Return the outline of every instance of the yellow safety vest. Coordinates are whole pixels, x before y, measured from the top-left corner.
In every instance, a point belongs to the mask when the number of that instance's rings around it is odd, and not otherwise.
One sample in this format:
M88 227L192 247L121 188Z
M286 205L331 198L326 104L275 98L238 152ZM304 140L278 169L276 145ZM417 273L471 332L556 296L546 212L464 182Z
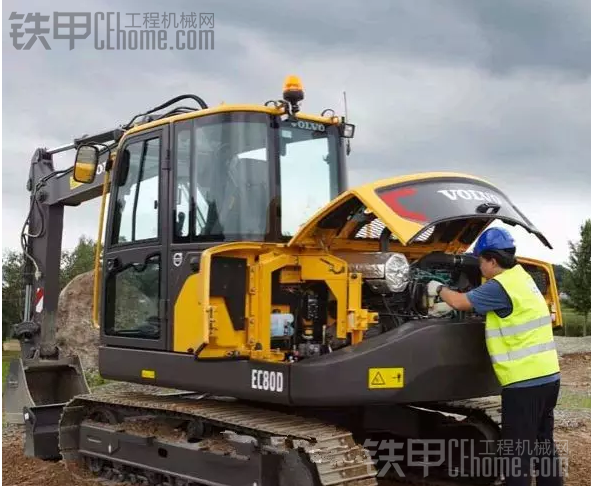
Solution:
M485 330L487 347L496 376L502 386L529 379L550 375L560 371L557 353L553 335L552 322L547 303L532 278L519 264L514 267L506 270L494 278L505 290L512 302L513 308L509 316L501 318L494 311L487 313Z

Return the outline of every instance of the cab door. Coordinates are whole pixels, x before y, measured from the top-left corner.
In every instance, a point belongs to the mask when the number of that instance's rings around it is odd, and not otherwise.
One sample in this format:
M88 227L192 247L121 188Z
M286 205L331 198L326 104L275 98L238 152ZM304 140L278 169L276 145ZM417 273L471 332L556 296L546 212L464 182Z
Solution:
M103 276L101 341L108 346L149 349L168 349L169 343L167 313L167 294L168 262L166 251L169 244L167 219L169 144L168 126L163 126L125 138L118 152L111 184L109 212L103 258Z

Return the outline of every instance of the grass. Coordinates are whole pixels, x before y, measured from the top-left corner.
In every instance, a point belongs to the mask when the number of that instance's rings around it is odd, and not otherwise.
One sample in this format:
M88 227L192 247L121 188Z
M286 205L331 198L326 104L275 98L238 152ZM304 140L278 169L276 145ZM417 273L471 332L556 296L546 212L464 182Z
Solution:
M583 336L584 316L578 314L570 307L563 303L561 305L563 321L563 328L557 332L557 335L565 336L565 328L568 336L574 337ZM591 335L591 315L587 324L587 335Z
M591 410L591 396L582 392L577 392L566 390L562 387L560 394L557 405L557 408L566 409L587 409Z
M10 351L2 351L2 387L3 391L6 381L9 369L9 364L12 359L19 356L20 352ZM3 410L2 415L2 422L3 428L6 424L5 415Z
M9 367L9 364L12 359L18 357L19 353L18 352L8 351L3 351L2 356L2 384L3 388L6 381L7 376Z
M99 386L109 383L110 381L103 378L99 373L95 372L85 372L85 376L88 384L91 390Z

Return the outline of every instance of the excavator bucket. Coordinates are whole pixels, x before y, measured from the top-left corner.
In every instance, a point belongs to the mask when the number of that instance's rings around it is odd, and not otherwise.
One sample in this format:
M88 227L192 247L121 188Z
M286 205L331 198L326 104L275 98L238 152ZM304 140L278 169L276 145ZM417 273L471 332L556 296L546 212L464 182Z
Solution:
M30 457L38 457L46 459L58 459L60 455L57 441L59 420L63 406L75 396L90 393L79 356L69 356L58 360L42 359L15 359L10 362L8 374L3 395L5 419L10 424L25 424L26 435L25 442L25 454Z

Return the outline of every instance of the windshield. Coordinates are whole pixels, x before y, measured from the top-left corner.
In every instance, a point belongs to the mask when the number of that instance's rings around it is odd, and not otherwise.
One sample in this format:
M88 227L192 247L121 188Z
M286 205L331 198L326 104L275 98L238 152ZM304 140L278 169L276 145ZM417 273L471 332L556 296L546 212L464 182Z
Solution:
M337 134L332 127L326 129L324 125L312 123L286 121L281 125L279 134L280 144L281 218L281 230L282 236L292 237L301 226L316 212L338 195L339 191L339 175Z
M175 128L176 176L174 242L247 240L258 241L292 236L305 221L337 195L340 187L338 129L332 126L327 127L319 123L282 121L274 130L268 116L260 113L232 113L218 116L199 118L178 124Z
M268 216L270 200L270 165L267 153L268 134L267 123L259 117L242 116L239 120L226 121L220 118L213 120L198 120L178 127L176 134L176 190L175 213L176 222L175 241L216 241L245 239L262 240L268 232Z

